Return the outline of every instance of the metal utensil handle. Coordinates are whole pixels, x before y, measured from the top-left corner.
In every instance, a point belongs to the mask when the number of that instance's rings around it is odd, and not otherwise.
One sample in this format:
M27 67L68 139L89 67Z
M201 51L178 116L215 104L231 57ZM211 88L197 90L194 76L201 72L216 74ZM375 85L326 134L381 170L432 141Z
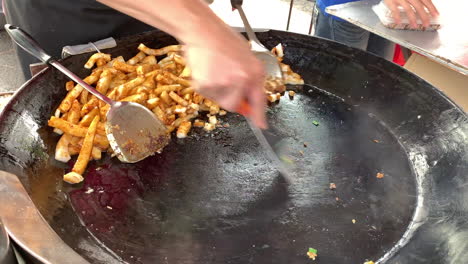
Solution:
M288 184L292 183L294 179L290 172L289 171L283 164L276 154L267 140L260 129L254 125L254 123L248 118L246 118L247 121L249 126L262 147L263 147L269 157L276 167L277 169L287 182Z
M80 78L65 67L56 61L42 49L38 43L27 33L20 28L6 23L5 28L6 30L13 40L23 49L29 53L43 62L51 65L56 68L63 73L68 77L87 90L101 100L112 106L114 103L111 99L104 95L103 95L86 83Z
M115 104L115 102L106 96L100 93L92 87L85 82L79 77L70 71L68 69L58 62L52 59L48 61L50 65L51 65L60 71L72 80L87 90L99 99L105 102L111 106Z
M35 57L41 60L42 62L47 63L53 58L48 55L32 37L27 33L18 27L8 24L7 23L4 27L7 32L10 36L15 42L17 44L23 49Z
M236 8L237 8L245 27L246 31L247 34L250 41L258 45L259 47L252 47L253 50L259 50L258 48L262 49L260 50L264 50L266 49L260 42L256 36L248 21L246 16L241 6L237 4Z

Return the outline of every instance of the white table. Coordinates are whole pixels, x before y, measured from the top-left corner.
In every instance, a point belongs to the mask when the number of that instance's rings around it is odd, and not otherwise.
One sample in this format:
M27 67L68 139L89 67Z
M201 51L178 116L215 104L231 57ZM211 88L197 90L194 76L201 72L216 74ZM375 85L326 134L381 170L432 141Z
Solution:
M358 26L392 41L398 44L432 59L444 65L465 75L468 75L468 0L445 0L433 1L440 13L441 28L437 31L420 31L398 30L386 28L379 20L376 14L372 11L371 7L379 2L378 0L365 0L361 1L327 7L326 12L341 18Z

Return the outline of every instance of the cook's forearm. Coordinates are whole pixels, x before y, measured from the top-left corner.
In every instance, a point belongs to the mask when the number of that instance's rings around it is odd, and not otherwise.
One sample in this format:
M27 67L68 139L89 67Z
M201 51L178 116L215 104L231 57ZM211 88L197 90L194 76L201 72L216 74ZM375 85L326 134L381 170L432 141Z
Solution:
M199 35L205 32L217 33L224 26L220 19L215 15L203 0L112 0L97 0L100 2L120 11L136 18L146 23L169 33L184 42L189 43L200 37Z

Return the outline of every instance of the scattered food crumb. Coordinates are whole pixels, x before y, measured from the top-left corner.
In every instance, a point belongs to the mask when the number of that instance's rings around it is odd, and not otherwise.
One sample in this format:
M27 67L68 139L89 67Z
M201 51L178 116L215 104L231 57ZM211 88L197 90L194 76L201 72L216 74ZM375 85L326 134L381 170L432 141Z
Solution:
M94 189L89 188L85 193L88 194L92 193L93 191L94 193Z
M421 115L419 115L418 114L417 119L420 119L421 117Z
M114 209L110 206L105 206L110 210Z
M226 128L230 127L229 123L227 123L222 126Z
M356 222L356 220L354 219L352 219L352 223L355 224Z
M337 197L335 197L335 200L337 201L341 200Z
M294 164L294 161L289 158L289 157L282 155L280 158L282 161L290 164Z
M293 91L288 91L288 93L290 97L294 97L296 93Z
M308 252L307 253L308 257L311 259L315 260L317 256L317 250L313 248L309 248Z
M372 261L367 261L363 264L374 264L374 262Z
M307 147L308 145L307 141L306 143L305 141L303 144L304 147Z
M314 120L312 123L314 124L312 125L319 126L319 123L318 122Z
M378 172L376 176L376 177L380 179L383 178L384 178L384 174L379 172Z
M379 140L375 139L374 138L373 142L377 143L381 142Z
M337 189L336 188L336 184L334 183L330 183L329 187L330 189L331 190Z
M303 156L304 156L304 151L301 150L301 151L298 152Z
M102 167L98 167L97 169L96 167L96 171L98 171L102 169Z

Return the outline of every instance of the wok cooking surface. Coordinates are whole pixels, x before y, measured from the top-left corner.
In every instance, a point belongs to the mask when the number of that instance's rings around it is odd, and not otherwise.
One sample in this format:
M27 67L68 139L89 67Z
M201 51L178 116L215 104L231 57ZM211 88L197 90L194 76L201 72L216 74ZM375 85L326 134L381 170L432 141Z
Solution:
M272 106L269 112L269 122L276 134L282 137L287 148L287 155L293 162L293 172L296 179L290 186L286 184L270 162L242 117L232 113L224 119L231 126L208 134L200 129L186 139L175 139L162 153L136 164L124 164L108 157L90 167L83 186L65 191L75 212L88 231L104 245L126 261L138 263L280 263L307 263L306 252L310 246L318 249L321 263L360 263L368 259L376 259L393 246L403 234L414 211L416 196L415 182L406 155L393 135L376 119L338 99L313 88L303 87L292 101L284 95L279 105ZM58 169L46 184L53 185L64 174ZM70 244L76 243L76 238L67 236L63 235ZM329 183L336 183L337 190L329 190ZM376 178L377 172L385 173L385 178ZM312 121L318 121L320 126L314 126ZM65 217L59 214L54 219ZM45 136L53 135L50 130Z
M17 93L0 117L0 164L2 168L18 175L34 203L55 232L71 247L92 263L117 263L122 260L132 263L311 263L306 254L309 247L318 249L317 263L363 263L366 259L388 263L461 263L468 257L466 196L468 188L466 136L468 132L468 120L466 114L427 83L396 66L372 55L325 40L285 32L269 31L258 35L268 48L283 42L285 49L285 62L302 75L309 86L297 86L294 100L282 96L280 104L271 106L268 114L273 131L283 139L297 180L288 186L269 161L242 117L232 113L222 119L231 126L208 133L195 129L187 140L174 139L161 155L156 155L136 164L128 165L107 157L98 162L91 162L83 185L72 186L62 182L62 176L73 164L61 164L52 158L58 137L45 124L66 93L63 86L67 79L52 69L43 72ZM109 51L114 55L133 56L139 42L155 48L175 43L173 39L162 33L156 32L133 37L119 42L119 46ZM88 54L64 59L63 64L83 77L88 73L83 67ZM378 172L385 173L382 179L375 178ZM335 183L337 188L330 191L329 183Z

